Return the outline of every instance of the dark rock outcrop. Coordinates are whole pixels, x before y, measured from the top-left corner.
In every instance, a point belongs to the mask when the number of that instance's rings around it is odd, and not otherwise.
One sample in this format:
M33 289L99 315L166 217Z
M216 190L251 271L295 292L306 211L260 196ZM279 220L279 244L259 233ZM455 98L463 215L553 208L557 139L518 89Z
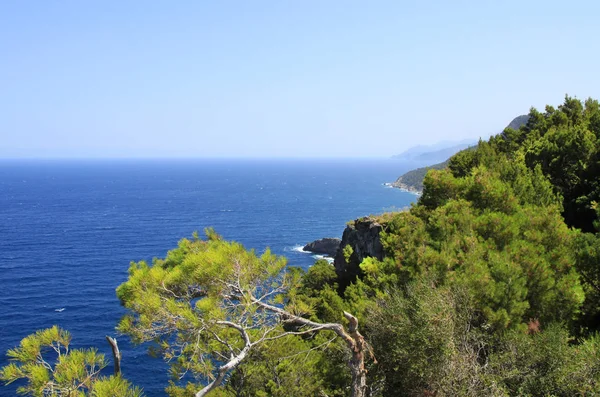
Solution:
M364 217L356 220L348 224L344 231L340 246L335 256L334 263L335 269L341 286L346 286L357 277L361 275L360 264L366 257L373 257L379 260L383 259L383 249L380 238L380 234L385 226L376 219L369 217ZM348 262L346 259L345 249L348 245L352 250L346 249L347 252L351 251Z
M338 238L323 238L309 243L303 247L303 251L312 252L312 253L325 255L334 258L340 246L342 240Z

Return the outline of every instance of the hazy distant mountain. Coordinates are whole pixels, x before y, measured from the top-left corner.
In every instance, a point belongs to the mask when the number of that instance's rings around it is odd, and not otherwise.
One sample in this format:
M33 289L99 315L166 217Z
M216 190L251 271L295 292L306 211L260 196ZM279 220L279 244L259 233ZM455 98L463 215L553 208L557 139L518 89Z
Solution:
M405 161L411 161L426 164L438 163L444 161L456 153L470 146L476 145L477 141L473 140L465 140L457 142L445 141L430 145L421 145L412 147L401 153L393 156L393 158Z
M420 162L436 163L447 159L460 151L472 146L478 143L474 141L468 143L456 145L451 147L438 150L434 152L430 152L422 153L414 159Z

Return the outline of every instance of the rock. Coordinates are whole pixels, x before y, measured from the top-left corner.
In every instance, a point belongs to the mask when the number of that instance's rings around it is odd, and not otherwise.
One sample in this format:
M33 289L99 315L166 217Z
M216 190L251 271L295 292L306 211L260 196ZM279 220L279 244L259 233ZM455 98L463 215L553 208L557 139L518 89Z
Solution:
M333 258L336 254L342 240L338 238L323 238L309 243L303 247L303 251L312 252L312 253L325 255Z
M341 285L345 286L362 274L359 265L366 257L373 257L379 260L383 260L383 248L380 239L380 234L384 227L383 223L371 217L364 217L356 220L348 224L344 231L341 243L334 260L334 265ZM344 249L347 245L353 249L348 262L345 260Z

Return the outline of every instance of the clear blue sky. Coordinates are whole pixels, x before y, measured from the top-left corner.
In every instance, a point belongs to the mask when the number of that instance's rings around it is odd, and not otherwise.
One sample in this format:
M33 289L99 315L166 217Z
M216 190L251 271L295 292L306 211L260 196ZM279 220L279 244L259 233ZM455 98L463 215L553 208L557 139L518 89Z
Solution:
M598 39L600 1L586 1L346 1L79 1L0 1L0 157L145 157L388 156L414 145L482 136L499 132L514 116L526 113L531 106L558 105L566 95L600 98L600 55Z

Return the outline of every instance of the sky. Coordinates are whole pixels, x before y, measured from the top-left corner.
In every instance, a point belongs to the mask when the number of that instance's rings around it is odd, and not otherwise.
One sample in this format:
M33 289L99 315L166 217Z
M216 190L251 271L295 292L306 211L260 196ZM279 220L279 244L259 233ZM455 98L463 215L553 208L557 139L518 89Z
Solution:
M351 1L261 1L81 1L0 1L0 158L27 157L388 157L416 145L481 137L498 133L516 116L548 104L559 105L567 94L583 99L600 97L600 53L597 40L600 1L485 1Z

